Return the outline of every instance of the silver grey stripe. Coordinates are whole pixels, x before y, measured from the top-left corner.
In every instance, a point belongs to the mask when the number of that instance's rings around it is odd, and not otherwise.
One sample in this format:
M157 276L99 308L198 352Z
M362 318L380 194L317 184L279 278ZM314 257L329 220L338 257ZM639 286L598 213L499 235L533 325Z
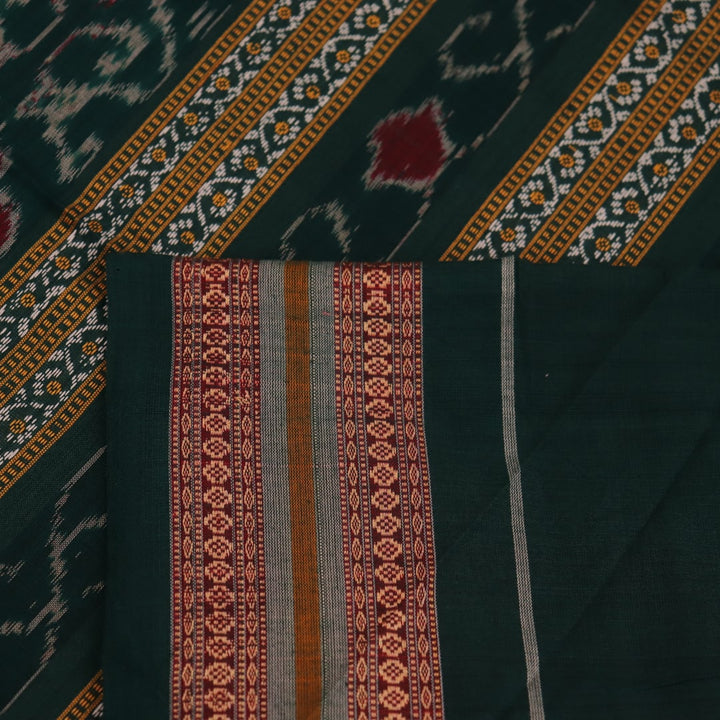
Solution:
M332 720L348 717L347 691L348 661L341 507L336 422L333 265L329 263L315 263L310 265L309 284L311 403L311 419L313 450L313 469L316 510L322 677L322 697L321 720Z
M264 526L263 531L266 576L268 720L295 720L295 700L294 617L288 464L286 409L286 379L284 281L283 264L276 262L260 262L259 267L260 394L261 404L261 454Z
M514 363L514 327L515 269L513 256L504 256L501 261L501 383L503 434L504 450L509 481L511 520L517 579L521 631L525 656L530 720L545 720L540 678L539 655L533 611L529 561L524 516L520 465L518 452L516 423Z

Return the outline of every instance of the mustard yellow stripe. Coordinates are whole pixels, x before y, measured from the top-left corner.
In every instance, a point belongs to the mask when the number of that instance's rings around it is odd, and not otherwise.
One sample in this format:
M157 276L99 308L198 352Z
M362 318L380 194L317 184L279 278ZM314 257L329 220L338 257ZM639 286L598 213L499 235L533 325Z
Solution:
M307 263L287 263L284 270L287 406L288 467L294 616L296 720L321 720L322 676L316 526L312 445L311 437L309 296Z
M105 385L105 364L103 361L90 375L71 395L51 419L2 469L0 473L0 499L9 490L19 477L29 470L46 451L67 431L97 397Z
M520 257L534 262L545 261L554 262L558 260L624 176L626 172L648 147L657 134L679 107L700 77L704 74L720 52L720 6L716 5L673 59L655 84L583 174L572 190L568 193L521 253Z
M425 15L437 0L416 0L398 17L376 45L373 50L353 71L341 88L337 90L329 102L312 122L300 133L296 139L256 185L252 192L244 199L209 240L199 254L212 257L220 255L251 220L319 141L397 47Z
M102 700L103 695L102 680L102 671L98 671L95 675L72 701L56 720L86 720L97 707Z
M656 206L650 215L613 263L615 265L637 265L684 205L686 201L715 165L720 157L720 126L718 126L704 144L701 151L697 154L675 182L663 201Z
M51 306L42 313L22 339L0 359L0 363L4 369L4 377L0 387L0 406L5 404L37 370L101 300L105 293L105 281L103 260L109 248L104 248L97 261L91 264L84 272L77 276Z
M69 235L74 230L78 221L94 207L110 188L176 115L224 60L243 40L273 5L274 0L254 0L207 52L199 62L94 178L76 201L65 209L56 223L38 240L0 281L0 305L5 304L10 297Z
M491 224L500 214L517 191L547 157L550 151L586 107L589 101L617 68L623 57L656 17L664 4L664 0L644 0L570 97L555 114L537 138L470 219L457 237L439 258L444 261L465 259Z
M317 6L299 29L292 34L243 92L197 143L194 148L173 170L137 212L118 236L101 250L98 256L37 319L26 334L0 361L8 371L0 388L0 406L8 401L100 301L105 293L103 262L109 250L145 251L173 215L179 211L190 195L207 180L220 162L230 153L242 134L246 133L265 112L314 54L362 0L327 0ZM142 236L147 230L149 237Z

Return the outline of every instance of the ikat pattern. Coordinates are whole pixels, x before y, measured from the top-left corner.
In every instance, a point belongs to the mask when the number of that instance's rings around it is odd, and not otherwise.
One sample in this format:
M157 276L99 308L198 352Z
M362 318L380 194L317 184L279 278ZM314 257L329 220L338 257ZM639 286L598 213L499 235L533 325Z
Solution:
M474 260L518 252L530 260L555 260L564 254L584 262L635 262L657 235L642 232L665 204L675 202L672 197L694 172L688 169L709 161L705 157L720 125L720 65L714 61L720 48L718 29L720 9L703 0L645 3L638 13L648 18L597 89L581 104L583 90L577 92L568 105L578 102L575 118L560 135L537 144L551 143L534 168L525 160L518 164L507 182L491 196L447 252L447 258L461 257L466 247Z
M422 233L426 212L444 196L440 188L462 172L462 158L476 150L502 122L506 113L525 91L531 79L583 21L591 4L587 1L547 5L539 0L516 0L509 2L485 4L487 10L476 15L462 16L451 33L438 39L434 52L424 63L414 83L378 117L370 119L364 130L366 145L357 149L342 169L326 179L310 207L288 224L277 223L268 233L283 238L278 254L284 259L351 260L390 259L402 245L413 243L414 235ZM339 213L326 213L325 208L338 208L345 219L342 225L334 221ZM393 217L393 231L384 220ZM365 192L357 194L360 182Z
M395 185L414 192L431 191L434 182L443 171L454 147L447 135L441 103L437 98L431 98L414 112L409 108L384 118L371 132L370 144L374 152L372 164L364 177L367 188L372 189ZM423 148L423 152L416 151L419 147Z
M165 0L101 0L84 5L81 13L72 3L43 0L10 0L4 4L0 24L0 92L5 110L0 128L0 177L16 156L20 163L0 182L0 258L18 238L35 240L46 227L47 198L65 203L74 198L88 179L89 168L114 144L119 127L131 122L140 104L164 94L169 77L186 63L191 51L207 42L206 38L226 13L232 15L233 0L206 0L201 4L169 2Z
M0 694L0 715L10 711L26 690L33 691L33 682L53 660L55 653L66 643L76 627L100 611L97 600L104 594L104 576L103 571L106 518L105 512L94 512L105 492L98 480L105 477L104 446L85 461L62 487L55 502L39 513L37 524L24 530L0 555L0 656L15 659L3 667L4 681ZM42 579L38 580L38 568L43 568ZM37 528L43 528L39 537Z
M16 240L21 217L21 209L19 204L13 196L11 188L7 187L3 183L0 187L0 257L2 257L10 248ZM6 174L11 165L11 162L8 151L0 147L0 182Z
M94 3L79 15L64 2L8 2L0 21L0 66L9 79L3 93L9 109L2 128L3 139L11 147L18 147L30 134L34 135L34 151L40 154L45 164L45 172L59 184L65 184L77 177L102 148L107 131L113 123L109 109L120 110L131 107L148 98L177 66L180 54L220 16L221 5L212 2L191 11L164 0L132 0L124 3L106 2ZM9 77L34 57L37 70L32 82L12 84ZM90 114L94 120L89 129L86 121Z
M259 352L257 306L257 264L177 261L174 266L175 346L171 427L172 437L171 519L173 584L172 673L172 717L186 719L206 717L218 720L240 717L255 720L266 716L265 616L259 433Z
M434 553L429 483L422 414L421 322L421 269L415 264L369 266L338 265L335 272L337 407L338 435L340 446L349 660L348 699L351 717L362 720L442 717L442 699L434 597Z
M255 2L257 18L186 103L144 146L80 218L76 219L23 270L9 273L0 286L0 348L3 363L11 369L0 388L0 404L4 405L0 429L5 439L0 465L9 462L22 447L28 436L9 427L16 419L40 428L59 412L66 395L35 397L33 374L49 356L61 364L72 354L67 343L84 334L104 335L106 328L103 311L95 312L104 297L103 258L108 249L196 254L231 215L242 211L244 199L271 169L279 167L294 142L320 114L337 113L343 108L330 101L402 16L410 10L413 23L429 1L345 2L292 3L270 10L267 3ZM61 368L69 383L65 393L76 393L101 365L104 354L98 351L86 365Z

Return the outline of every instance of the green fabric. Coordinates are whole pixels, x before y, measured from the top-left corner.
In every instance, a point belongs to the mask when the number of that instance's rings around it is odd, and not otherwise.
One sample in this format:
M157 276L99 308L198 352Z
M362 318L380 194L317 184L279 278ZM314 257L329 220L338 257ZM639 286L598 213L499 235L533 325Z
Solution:
M710 717L718 697L717 679L710 670L720 659L720 631L714 611L720 589L720 574L713 559L718 549L716 468L720 390L715 365L719 347L717 263L707 259L709 267L688 272L671 282L654 270L576 270L517 265L516 382L517 416L534 605L546 717L558 718ZM448 717L527 717L505 464L500 436L498 302L483 298L491 271L483 266L470 290L455 290L463 302L426 306L424 346L428 443L430 448L439 577L438 603ZM446 269L448 287L462 286L461 268ZM478 311L471 322L464 308L474 295Z
M45 610L51 619L66 610L65 621L60 624L51 623L44 636L27 638L21 633L5 638L3 650L12 661L3 665L6 687L19 689L32 677L31 692L22 692L3 717L20 720L59 716L68 704L67 687L74 687L79 679L89 679L95 674L101 645L104 610L92 588L97 581L94 569L105 564L105 516L96 512L96 508L104 508L107 472L105 457L101 456L95 464L74 483L57 489L57 499L39 511L33 523L18 532L13 527L24 519L21 512L2 524L2 530L16 535L5 551L7 557L23 559L9 567L12 582L8 591L3 592L2 603L8 617L17 618L30 610L36 615ZM69 543L81 570L70 573L63 552ZM42 656L47 644L58 648L51 662L39 666L36 659ZM76 525L88 522L93 525L75 536ZM68 607L66 598L76 594L79 599ZM67 478L73 479L78 468L72 466ZM37 598L33 606L27 607L27 597ZM76 448L72 456L76 460L81 449Z
M3 49L13 46L20 53L6 58L1 68L0 90L3 124L0 133L0 274L9 273L140 125L249 3L163 3L155 14L148 2L98 3L82 10L34 1L10 6L2 17ZM309 154L227 252L259 257L281 257L283 237L301 214L309 213L286 243L297 259L376 259L391 252L427 209L428 194L395 187L368 189L362 179L372 156L368 138L374 127L390 114L434 100L442 107L454 151L431 193L433 205L447 203L446 178L465 176L468 155L527 87L522 63L512 63L463 83L443 78L437 56L450 36L469 21L458 41L461 61L470 65L492 62L497 55L509 55L518 41L518 23L522 20L533 55L528 77L532 80L568 41L590 3L584 2L526 3L520 16L505 2L435 4ZM102 638L87 629L102 613L104 592L84 592L87 586L101 587L106 575L104 529L92 530L93 552L67 554L60 612L53 620L32 625L36 608L48 602L51 592L48 550L45 545L47 511L59 499L63 485L106 443L105 396L103 392L0 500L0 565L14 566L21 561L27 581L0 575L0 623L20 623L32 628L27 635L0 636L0 663L13 667L0 678L0 711L51 654L41 674L22 691L41 714L56 718L100 668L99 646ZM67 507L63 522L70 530L87 517L106 513L101 464L91 472L98 485L93 495ZM344 207L351 236L349 251L339 247L333 222L321 210L335 199ZM65 116L60 123L66 149L57 153L47 134L52 108ZM36 91L41 71L50 82L33 115L19 106ZM13 440L5 415L0 421L0 450ZM620 8L606 30L608 38L633 8ZM107 204L107 218L122 210L123 197L113 193ZM18 700L6 716L23 720L29 713ZM131 103L115 90L139 86L141 94ZM32 311L23 309L20 318L11 317L9 328L14 334ZM63 251L73 257L94 239L90 237ZM16 214L8 235L2 222L8 206ZM60 162L71 158L72 177L60 178ZM49 647L44 643L53 626L59 630L59 644ZM24 532L34 540L31 552L16 539ZM98 60L109 57L108 75L98 74ZM488 27L474 24L477 15L493 17ZM38 407L28 403L21 409L35 416ZM70 213L70 227L85 220ZM41 298L46 294L41 285L30 288ZM105 29L93 38L85 31L100 27ZM74 278L86 268L82 263L70 273ZM67 88L88 84L74 96ZM132 33L127 43L118 25ZM169 71L162 58L172 58Z
M632 323L604 349L603 360L577 389L562 415L549 428L525 461L527 523L530 553L538 588L535 598L540 646L547 649L548 701L560 717L652 714L658 717L712 716L720 687L712 671L720 657L720 626L712 609L717 603L720 579L714 556L719 548L716 515L718 431L720 391L716 369L720 338L717 266L685 273L654 291L651 302L631 315Z
M671 278L653 268L625 269L517 266L514 333L518 439L533 600L545 713L547 718L646 718L711 717L720 697L715 669L720 659L720 627L715 609L720 599L717 467L720 449L720 386L716 358L720 356L720 264L712 253L702 263ZM423 338L424 400L438 574L437 597L446 718L527 718L526 668L521 636L501 402L500 314L501 276L499 263L425 265L423 271ZM107 717L149 717L163 712L167 702L169 604L168 537L168 426L171 340L170 259L115 256L107 263L110 278L109 417L110 444L109 567L105 656Z
M127 707L137 717L165 717L168 711L168 679L161 669L167 666L170 640L167 622L170 614L167 590L169 585L168 476L169 398L172 350L172 302L167 258L153 257L139 265L133 256L111 255L107 265L110 311L115 319L108 340L108 398L113 410L107 414L109 443L107 590L103 669L106 680L104 693L106 708L114 708L114 717L124 717L120 708ZM139 687L113 684L112 679L120 676L143 683ZM135 272L128 273L126 268L131 262ZM155 478L166 478L165 484L155 482ZM126 668L133 668L133 673L125 674Z
M617 474L617 482L644 491L638 517L613 516L622 531L612 538L598 535L594 552L603 544L616 560L590 555L567 573L580 578L572 593L560 599L540 594L537 610L551 625L540 632L544 692L557 717L593 716L590 708L605 703L607 714L627 712L615 708L602 687L618 687L617 699L639 716L685 716L687 701L702 717L719 692L694 668L717 664L717 621L707 614L718 585L712 558L717 548L712 480L705 469L717 465L717 437L713 429L700 438L714 379L696 369L701 357L713 357L718 305L711 289L702 297L698 264L716 267L718 255L702 260L718 241L716 199L720 170L714 166L643 260L643 272L518 268L517 343L518 438L534 478L555 477L546 467L572 453L585 453L566 472L583 463ZM517 60L465 81L443 76L439 57L453 36L457 60L472 67L509 56L519 41L518 19L523 15L513 3L437 3L224 253L230 257L435 261L568 97L640 3L525 2L526 39L532 50L530 68ZM167 20L150 15L149 2L99 3L83 14L60 4L12 3L2 18L3 49L16 44L23 52L2 64L0 129L0 272L4 277L248 3L173 3ZM0 710L21 690L21 696L6 714L7 718L57 717L100 668L102 587L106 573L104 527L83 531L79 552L70 547L59 585L53 577L47 537L63 487L106 444L106 399L103 392L0 500L0 664L10 669L0 678ZM457 415L466 421L455 429L464 449L447 452L449 461L464 462L480 476L505 465L498 443L498 397L478 384L498 380L497 340L469 343L464 327L497 331L497 302L486 316L484 299L475 307L459 298L452 313L431 302L437 339L426 350L469 379ZM368 187L373 131L394 114L437 102L452 150L440 175L423 188ZM464 713L453 699L487 694L488 708L503 708L507 715L525 713L520 636L505 632L514 621L514 604L489 591L489 626L478 629L503 639L504 662L487 662L485 681L468 675L470 664L460 662L449 681L462 692L448 696L448 712ZM585 417L602 399L611 414L633 412L626 421L632 427L648 421L646 413L657 409L639 392L649 378L621 353L647 352L649 361L683 351L684 383L707 383L705 395L695 385L679 385L680 369L658 368L654 394L680 386L693 411L682 420L656 419L656 451L635 430L617 446L609 429L593 427ZM56 153L43 122L19 105L43 86L40 72L48 68L54 82L38 107L51 103L55 90L88 80L93 97L63 124L67 153ZM105 457L100 458L62 506L61 533L105 513ZM478 552L467 567L460 561L442 568L450 587L462 589L482 569L508 592L513 592L512 549L488 541L483 552L499 562L485 562ZM566 566L555 563L560 545L575 543L582 524L554 536L553 514L534 517L528 508L528 532L556 539L541 562L557 587ZM134 56L131 46L103 37L75 37L77 29L130 22L148 44ZM109 51L113 85L141 82L144 95L128 104L113 92L102 95L97 60ZM472 486L457 518L449 513L443 522L454 530L494 497L488 488ZM21 412L37 413L34 385L45 365L18 394ZM683 443L689 458L694 439L699 444L685 468L675 467L663 452ZM654 680L671 649L688 677L670 668L671 680ZM508 513L498 507L487 529L508 539ZM0 330L17 334L34 311L21 309ZM556 425L574 439L552 447L543 438ZM473 636L441 617L441 631L464 642ZM681 311L698 325L683 336L671 321ZM458 616L471 615L473 600L449 594ZM12 244L3 244L4 213L11 206L14 219ZM39 609L59 596L58 615L35 621ZM0 444L16 442L9 430L10 415L0 417ZM175 67L168 72L160 66L163 48L174 47ZM64 181L58 175L63 154L79 172ZM140 376L146 363L159 373L152 351L130 368ZM618 363L625 379L621 387L601 362ZM123 200L115 195L107 202L107 218L121 212ZM652 644L664 622L670 650ZM616 649L640 659L625 668L617 661ZM621 472L608 464L615 458L637 462ZM443 364L427 371L444 388ZM693 626L676 618L677 607L696 620ZM137 318L160 343L150 318ZM694 433L667 438L668 426ZM41 300L48 290L40 283L31 288ZM483 645L469 647L467 657L478 658ZM665 302L661 318L645 319ZM629 557L621 549L637 534ZM643 333L633 349L626 336ZM472 433L481 411L483 433ZM438 438L451 436L438 420ZM203 11L211 19L195 32ZM646 578L647 598L635 586ZM13 298L1 310L15 313ZM72 256L88 239L66 250ZM613 610L617 596L630 600ZM82 264L70 272L72 278L86 269ZM60 341L60 350L70 353L69 343ZM532 498L543 509L548 499Z

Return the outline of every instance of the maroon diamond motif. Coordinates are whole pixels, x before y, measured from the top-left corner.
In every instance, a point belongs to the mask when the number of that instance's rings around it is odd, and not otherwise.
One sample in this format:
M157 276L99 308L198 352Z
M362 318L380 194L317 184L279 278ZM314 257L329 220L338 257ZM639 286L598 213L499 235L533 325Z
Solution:
M397 185L414 192L421 192L431 188L434 182L444 169L454 146L445 132L445 122L439 100L431 98L416 110L406 109L389 115L376 125L371 134L369 146L375 151L371 165L364 177L367 188L374 189L389 185Z

